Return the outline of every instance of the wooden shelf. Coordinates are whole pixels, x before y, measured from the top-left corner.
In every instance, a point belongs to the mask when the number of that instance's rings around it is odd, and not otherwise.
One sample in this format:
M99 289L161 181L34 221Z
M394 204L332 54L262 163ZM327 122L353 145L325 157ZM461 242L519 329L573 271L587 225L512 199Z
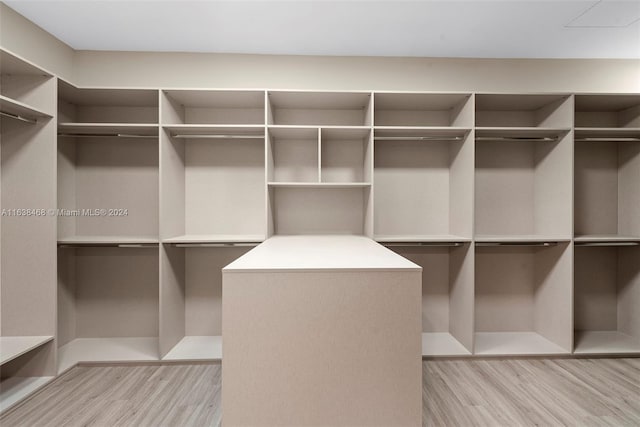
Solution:
M475 127L475 138L523 138L523 142L531 138L560 138L570 131L570 128L557 128L535 127Z
M422 356L468 356L473 354L468 350L457 340L449 333L444 332L440 333L422 333Z
M265 235L221 235L223 234L199 235L191 234L189 235L184 235L163 239L163 243L174 244L196 244L200 243L205 244L210 243L214 244L219 243L224 244L228 243L232 244L239 243L257 243L265 240Z
M21 401L50 382L56 377L53 376L44 376L40 377L13 377L2 381L0 389L0 414Z
M374 240L381 243L464 243L469 242L473 239L455 235L375 235Z
M45 119L52 118L52 115L26 104L3 95L0 95L0 111L23 118L27 120L37 121L40 119Z
M556 344L548 340L538 333L532 332L479 332L475 334L475 349L474 354L481 356L507 356L530 355L556 355L569 354L569 352Z
M265 134L265 125L228 125L206 124L172 124L162 126L165 130L169 131L172 137L189 139L189 136L195 139L197 138L230 136L228 139L242 139L242 137L248 137L245 139L263 139Z
M170 352L161 359L164 361L197 361L222 360L222 336L186 336L172 348Z
M0 337L0 365L8 362L40 346L53 340L53 336L11 336L9 337Z
M574 237L574 242L579 243L613 243L636 242L640 242L640 236L609 235L605 234L594 234L592 235L580 235Z
M473 129L469 127L445 126L375 126L374 131L375 137L422 137L420 136L429 137L457 137L464 138Z
M270 182L267 184L271 187L292 188L363 188L370 187L372 183L362 182L346 182L342 183L330 182L321 182L323 183L315 182Z
M574 139L589 138L594 138L598 140L609 138L640 138L640 127L622 128L613 128L609 127L605 128L601 127L575 127Z
M562 242L570 242L571 238L570 237L535 235L477 235L474 239L476 243L543 243L547 242L551 243Z
M58 374L62 373L76 365L83 362L119 362L142 361L154 361L159 360L158 347L158 338L152 337L136 337L134 338L78 338L60 347L58 351Z
M581 354L598 355L603 354L612 355L635 354L640 354L640 341L626 334L616 331L576 331L575 336L575 345L574 354Z
M72 123L66 122L58 124L58 133L67 136L89 136L94 135L103 136L115 136L119 135L123 137L130 135L136 137L158 137L158 125L145 123Z
M75 236L62 238L58 239L58 245L75 245L79 246L86 245L148 245L158 244L160 240L156 237L148 236L99 236Z

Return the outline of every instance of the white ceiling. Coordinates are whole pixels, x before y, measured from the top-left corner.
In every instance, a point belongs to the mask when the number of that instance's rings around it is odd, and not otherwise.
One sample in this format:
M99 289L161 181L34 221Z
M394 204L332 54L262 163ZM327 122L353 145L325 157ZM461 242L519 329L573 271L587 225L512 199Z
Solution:
M640 0L496 1L475 0L471 1L405 1L401 0L373 1L352 0L348 1L242 1L124 1L120 0L48 1L5 1L12 8L76 49L91 50L221 52L232 53L318 55L399 56L513 58L640 58Z

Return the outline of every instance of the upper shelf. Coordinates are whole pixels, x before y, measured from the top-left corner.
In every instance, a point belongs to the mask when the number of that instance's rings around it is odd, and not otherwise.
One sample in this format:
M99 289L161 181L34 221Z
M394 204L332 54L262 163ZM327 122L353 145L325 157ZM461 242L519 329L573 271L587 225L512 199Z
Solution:
M265 91L239 90L164 90L162 98L162 116L161 120L163 124L206 124L265 125Z
M570 131L570 128L525 127L476 127L475 132L476 140L493 139L504 139L517 141L520 140L526 141L531 139L536 140L540 139L543 140L549 139L554 140L560 139Z
M268 125L299 125L322 126L370 126L372 121L371 102L371 93L367 92L307 92L285 91L269 91L268 96Z
M572 238L553 235L477 235L474 240L475 240L476 244L516 245L538 244L542 245L549 244L555 244L559 242L570 242Z
M133 137L158 138L158 125L142 123L72 123L64 122L58 124L58 132L60 136L100 136L105 137L109 136L118 137Z
M361 188L370 187L372 183L364 182L268 182L269 187L297 188Z
M164 125L163 128L168 132L171 137L179 139L252 139L263 140L265 135L265 129L264 125L224 125L206 124L202 125L188 124L175 124L173 125Z
M158 238L150 236L111 236L83 235L81 236L75 236L60 238L58 240L58 244L64 246L119 246L123 247L132 246L153 246L158 244L159 240Z
M252 244L261 242L265 240L265 235L250 235L246 234L230 235L212 234L214 235L202 234L189 234L187 235L182 235L169 238L163 239L163 243L181 245L200 244L204 245L209 244L228 244L232 245L237 244Z
M374 139L379 141L408 140L427 141L432 140L439 141L460 141L464 140L471 130L471 128L465 127L446 127L438 126L416 127L404 127L374 126Z
M418 127L431 126L473 126L473 105L470 101L472 97L469 93L454 94L446 93L374 93L374 124L382 126Z
M0 95L0 112L3 113L2 116L7 116L14 119L26 122L36 122L41 119L48 119L53 116L24 103L8 97L6 96Z
M620 128L609 128L605 127L601 128L593 127L594 128L586 127L576 127L574 136L576 141L592 142L603 141L611 141L615 142L618 141L622 142L627 141L640 141L640 127Z

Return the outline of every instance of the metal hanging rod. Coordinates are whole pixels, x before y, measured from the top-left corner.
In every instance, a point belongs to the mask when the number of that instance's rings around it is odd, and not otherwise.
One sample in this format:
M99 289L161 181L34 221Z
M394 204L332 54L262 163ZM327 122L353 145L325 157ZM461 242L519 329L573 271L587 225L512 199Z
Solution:
M141 138L150 139L152 138L156 139L159 137L156 135L152 135L130 134L122 133L102 134L80 133L82 134L66 133L58 133L58 136L63 137L89 138L88 137L94 138L98 137L121 138Z
M517 142L556 142L560 139L557 137L486 137L480 136L475 138L477 142L478 141L496 141Z
M0 115L20 121L29 123L34 124L38 123L37 122L37 121L33 119L27 118L23 116L18 115L2 111L0 111Z
M378 242L383 245L389 247L459 247L464 244L460 242Z
M583 138L575 138L574 140L577 142L636 142L640 141L640 137L585 137Z
M488 247L505 246L523 246L542 247L546 247L557 246L559 242L476 242L475 245L478 246Z
M256 134L248 135L240 135L236 134L232 135L216 134L176 134L172 135L173 138L188 139L264 139L264 135L254 135Z
M395 140L402 141L462 141L465 139L460 136L375 136L373 140L384 140L391 141Z
M576 242L575 245L578 246L603 247L618 246L636 246L640 245L640 241L638 242L624 242L610 241L608 242Z
M230 243L175 243L171 245L181 248L202 248L211 247L215 248L224 247L254 247L260 244L259 242L240 242L234 243L228 242Z

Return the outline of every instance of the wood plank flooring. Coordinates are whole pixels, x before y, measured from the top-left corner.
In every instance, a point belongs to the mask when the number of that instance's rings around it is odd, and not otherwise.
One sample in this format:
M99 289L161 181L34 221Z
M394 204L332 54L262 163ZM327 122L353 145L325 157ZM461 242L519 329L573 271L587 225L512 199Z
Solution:
M531 359L509 360L432 360L423 362L423 400L424 426L640 426L640 358L620 359ZM30 426L220 426L221 368L219 364L187 365L88 367L75 368L48 385L39 393L0 419L1 427Z

